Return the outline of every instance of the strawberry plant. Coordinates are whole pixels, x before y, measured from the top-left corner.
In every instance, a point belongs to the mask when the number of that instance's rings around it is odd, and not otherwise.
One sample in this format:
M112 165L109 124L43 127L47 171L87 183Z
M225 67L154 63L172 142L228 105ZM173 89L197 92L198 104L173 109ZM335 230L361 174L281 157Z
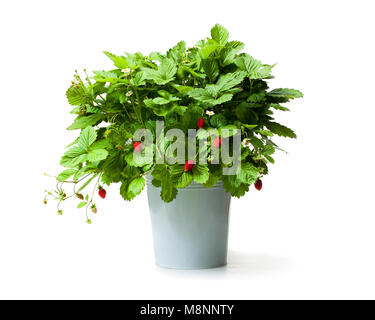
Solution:
M78 208L86 208L87 222L91 223L87 211L98 212L94 197L96 191L103 200L107 195L102 185L119 184L120 193L124 200L130 201L141 192L145 185L145 174L153 176L152 184L160 189L160 196L167 203L176 198L179 189L187 186L194 181L208 188L222 180L225 190L235 197L242 197L253 183L258 191L263 187L260 178L268 173L268 164L274 162L273 154L278 147L271 138L275 135L283 137L297 138L293 130L275 121L274 111L290 111L283 103L303 96L299 90L281 88L269 89L268 80L273 78L271 73L274 65L265 64L246 53L241 53L245 45L238 41L229 41L229 33L223 26L215 25L211 30L211 37L199 41L195 46L188 48L183 40L165 53L153 52L148 55L139 53L118 55L105 51L105 55L112 60L114 66L111 70L93 71L93 76L81 76L76 72L71 85L66 92L67 99L72 108L71 112L75 117L74 122L66 129L79 131L78 138L69 145L59 162L65 169L58 175L56 189L46 193L45 203L50 196L58 201L58 213L62 214L61 203L69 198L79 199ZM200 163L195 155L192 159L187 155L181 162L172 164L155 160L158 154L166 151L170 143L166 138L162 141L156 137L157 121L163 121L165 130L178 129L187 135L189 129L216 129L220 133L227 129L238 131L242 142L239 161L241 165L235 173L230 175L223 174L223 170L228 164L213 162L214 156L208 156L208 163ZM204 152L222 149L226 139L232 139L229 135L210 139ZM143 127L154 134L150 145L135 136L137 130ZM153 154L152 162L140 163L133 160L134 153L142 155L151 150ZM65 190L67 186L72 186L72 191L69 195ZM88 187L93 188L85 194ZM203 151L198 148L197 154Z

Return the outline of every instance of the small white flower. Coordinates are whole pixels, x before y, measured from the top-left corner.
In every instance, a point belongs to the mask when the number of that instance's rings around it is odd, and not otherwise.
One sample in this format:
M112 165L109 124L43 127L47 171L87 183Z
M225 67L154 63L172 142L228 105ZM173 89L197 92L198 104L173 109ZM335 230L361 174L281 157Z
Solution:
M122 69L122 72L126 74L129 74L131 72L130 68L124 68L126 69Z
M126 145L130 145L132 143L132 139L130 137L125 143Z
M211 117L212 116L215 114L213 111L208 110L207 109L206 114Z
M127 97L129 97L133 94L132 91L128 91L126 94Z
M246 147L250 147L250 139L246 138L242 141L242 146L246 148Z

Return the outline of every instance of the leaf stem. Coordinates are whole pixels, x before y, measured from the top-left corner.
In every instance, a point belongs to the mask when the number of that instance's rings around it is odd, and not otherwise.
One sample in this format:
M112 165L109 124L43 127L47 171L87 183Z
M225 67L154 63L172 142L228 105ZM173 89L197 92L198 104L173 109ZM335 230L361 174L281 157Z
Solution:
M134 86L132 87L136 95L137 103L137 108L135 108L136 112L140 122L142 123L145 128L145 123L143 121L141 113L141 105L138 91L136 87Z

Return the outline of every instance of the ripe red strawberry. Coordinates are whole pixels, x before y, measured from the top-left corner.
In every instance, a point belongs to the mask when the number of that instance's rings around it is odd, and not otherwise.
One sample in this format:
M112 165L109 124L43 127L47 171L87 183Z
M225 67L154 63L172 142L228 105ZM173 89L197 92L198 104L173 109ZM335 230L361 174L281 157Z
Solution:
M140 142L136 141L135 141L133 145L133 146L135 150L135 151L140 152L142 151L142 144Z
M100 197L104 199L106 196L106 191L107 190L103 189L100 185L98 193Z
M214 140L213 145L214 143L215 148L219 149L218 148L220 147L221 143L221 139L218 137L217 136Z
M205 122L204 118L200 118L197 123L198 128L202 129L204 126Z
M262 189L262 180L258 179L255 184L254 184L256 189L259 191Z
M195 164L194 160L189 160L185 163L184 170L185 172L189 172L188 171L192 170Z

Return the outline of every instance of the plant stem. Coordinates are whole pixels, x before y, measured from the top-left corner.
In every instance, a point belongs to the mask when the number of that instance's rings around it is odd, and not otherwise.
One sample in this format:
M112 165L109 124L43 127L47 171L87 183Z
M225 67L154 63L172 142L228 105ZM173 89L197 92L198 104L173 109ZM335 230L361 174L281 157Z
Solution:
M89 202L87 203L86 208L86 218L89 219L88 214L88 208L92 202L94 195L95 192L99 181L101 177L101 174L100 174L94 186L93 190L92 195Z
M138 116L139 120L143 125L145 128L145 123L143 121L141 113L141 107L139 95L138 91L136 87L132 87L135 92L137 101L137 108L135 108L137 116Z

